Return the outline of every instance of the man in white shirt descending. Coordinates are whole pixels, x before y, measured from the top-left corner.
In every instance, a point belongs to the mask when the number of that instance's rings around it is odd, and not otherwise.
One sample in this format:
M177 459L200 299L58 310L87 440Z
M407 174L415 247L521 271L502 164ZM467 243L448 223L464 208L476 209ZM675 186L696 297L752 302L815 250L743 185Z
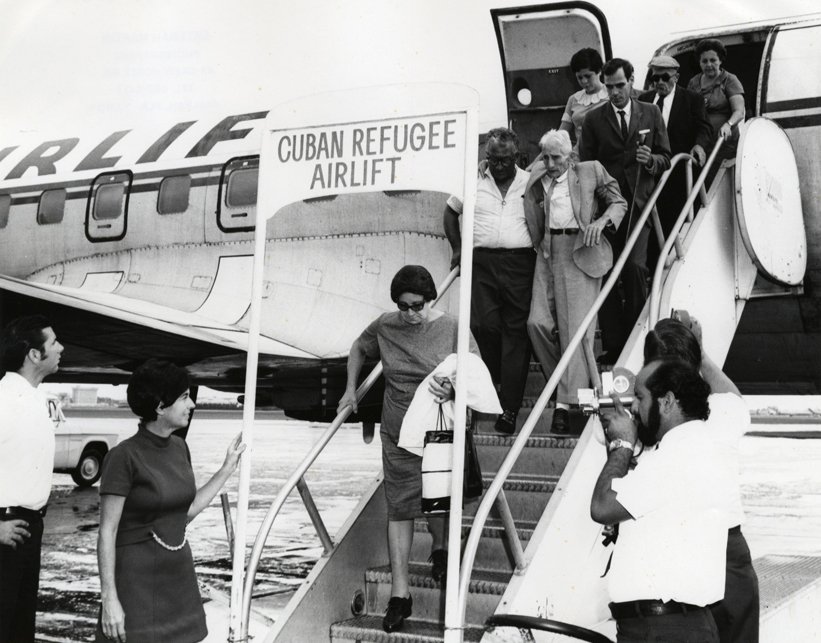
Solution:
M759 639L759 592L757 575L752 565L750 551L741 529L744 518L739 482L739 441L750 426L749 411L738 389L701 347L701 326L694 318L688 325L677 319L662 319L647 336L644 348L645 362L666 358L681 359L700 371L712 391L708 401L710 409L708 438L719 451L721 462L735 482L729 491L727 502L730 509L728 517L728 541L726 555L726 578L723 599L710 607L718 628L721 643L757 643Z
M47 409L47 399L36 389L46 376L57 371L63 349L47 319L38 315L15 319L3 329L0 350L0 369L6 373L0 380L0 642L28 643L33 642L40 566L40 553L43 531L43 518L50 493L54 453L54 431Z
M536 255L525 218L523 198L530 173L516 166L518 154L518 138L514 132L506 128L495 128L488 133L486 144L486 165L482 163L479 170L474 222L471 328L483 358L499 391L500 402L504 412L497 420L495 428L499 432L511 434L515 431L516 418L522 402L531 351L526 325L529 312ZM461 234L458 220L462 210L462 202L452 195L448 200L443 217L444 230L453 250L452 266L458 265L461 254Z
M638 418L638 425L618 402L613 410L602 412L602 420L609 443L608 459L596 483L591 503L591 516L597 523L621 525L609 573L610 610L618 625L618 643L658 640L670 643L719 643L718 631L708 606L723 597L728 514L727 497L731 494L732 480L722 463L719 451L709 439L710 429L707 424L709 387L693 367L682 361L654 361L644 367L637 375L632 413ZM629 467L637 439L641 439L645 450L632 472Z

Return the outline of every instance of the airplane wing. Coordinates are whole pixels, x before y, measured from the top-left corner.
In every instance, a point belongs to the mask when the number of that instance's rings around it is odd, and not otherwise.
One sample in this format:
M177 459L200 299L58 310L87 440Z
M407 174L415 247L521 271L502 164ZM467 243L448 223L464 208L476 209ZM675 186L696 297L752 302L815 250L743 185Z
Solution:
M60 341L66 348L61 362L60 381L123 383L135 366L151 357L161 357L187 367L199 383L210 385L231 383L239 386L243 382L248 338L246 330L235 325L221 323L197 314L111 294L25 281L0 275L0 320L2 324L19 315L41 313L51 320ZM260 336L260 377L282 364L316 360L317 356L269 337Z

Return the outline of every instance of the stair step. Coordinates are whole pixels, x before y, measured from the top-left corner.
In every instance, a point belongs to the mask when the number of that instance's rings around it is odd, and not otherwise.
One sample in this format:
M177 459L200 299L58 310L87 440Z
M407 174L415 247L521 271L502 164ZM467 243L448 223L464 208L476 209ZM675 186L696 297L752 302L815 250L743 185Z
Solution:
M556 437L568 437L564 435L552 434L551 429L553 407L545 409L537 421L531 435L552 435ZM495 431L494 427L497 416L492 414L477 414L476 429L477 434L504 435ZM522 408L517 416L515 434L517 435L527 420L535 400L525 398ZM579 413L572 413L571 418L571 434L578 436L588 421L587 417Z
M497 518L489 518L482 530L482 534L473 564L475 569L504 571L508 573L512 572L515 566L510 552L501 521ZM430 555L432 539L427 529L427 521L423 518L416 518L414 525L415 534L411 554L411 560L425 563ZM518 535L523 548L527 546L536 525L536 521L522 521L516 525ZM472 518L464 518L463 525L462 544L466 541L472 522ZM431 565L427 564L428 570Z
M441 643L444 639L444 628L442 623L412 618L406 620L401 630L390 634L383 631L382 626L382 616L366 615L332 624L330 632L331 636L331 643L355 643L362 642L385 643ZM485 631L483 627L478 625L467 625L463 631L463 640L467 643L479 643Z
M467 622L481 622L495 610L508 584L511 573L494 570L477 570L473 571L469 585L469 598L465 617ZM408 582L413 600L413 614L424 620L444 622L445 595L440 586L430 576L430 565L426 564L411 562L409 566ZM368 614L383 614L390 598L392 577L390 565L367 569L366 576Z
M559 476L547 476L532 474L511 474L502 486L514 520L518 523L523 520L538 520L545 508L550 497L558 482ZM479 504L478 500L464 505L464 516L474 516ZM493 473L483 475L484 488L488 488L493 480Z
M525 443L525 447L514 465L513 474L530 474L561 475L578 441L576 437L563 437L547 435L532 435ZM515 436L507 436L496 433L484 433L473 436L479 455L479 461L484 474L497 472L515 440Z

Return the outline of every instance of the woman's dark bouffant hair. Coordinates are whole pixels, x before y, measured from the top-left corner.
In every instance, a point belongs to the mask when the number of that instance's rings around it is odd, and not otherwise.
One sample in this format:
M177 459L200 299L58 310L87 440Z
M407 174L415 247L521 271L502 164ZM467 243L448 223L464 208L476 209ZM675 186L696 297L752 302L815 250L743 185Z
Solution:
M172 405L190 386L189 376L186 370L170 362L156 359L150 359L133 371L127 389L127 399L130 409L144 422L151 422L157 419L156 409L160 406L165 407Z
M715 51L720 61L723 63L726 58L726 50L723 44L719 40L713 39L705 39L696 44L695 53L697 60L700 60L702 54L707 51Z
M435 300L437 296L437 291L430 273L423 266L415 265L406 265L399 270L393 278L390 289L392 302L397 302L400 296L405 293L412 293L422 296L426 302Z
M696 337L690 329L680 321L668 318L660 320L653 329L646 335L644 347L644 360L645 364L658 359L680 359L698 370L701 364L702 354L701 347Z
M602 57L597 50L590 48L583 48L575 53L571 58L570 62L570 66L573 72L577 73L583 69L587 69L594 72L601 73L603 65Z

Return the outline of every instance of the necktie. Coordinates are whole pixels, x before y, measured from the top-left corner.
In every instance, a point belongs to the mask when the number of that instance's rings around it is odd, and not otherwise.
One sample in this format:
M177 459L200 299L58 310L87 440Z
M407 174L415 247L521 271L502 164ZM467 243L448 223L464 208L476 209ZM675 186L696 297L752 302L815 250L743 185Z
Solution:
M628 131L627 124L625 118L625 110L618 110L619 117L620 119L621 135L624 140L626 140L628 135Z
M665 96L659 96L656 105L658 106L659 110L663 111L663 103L664 105Z

